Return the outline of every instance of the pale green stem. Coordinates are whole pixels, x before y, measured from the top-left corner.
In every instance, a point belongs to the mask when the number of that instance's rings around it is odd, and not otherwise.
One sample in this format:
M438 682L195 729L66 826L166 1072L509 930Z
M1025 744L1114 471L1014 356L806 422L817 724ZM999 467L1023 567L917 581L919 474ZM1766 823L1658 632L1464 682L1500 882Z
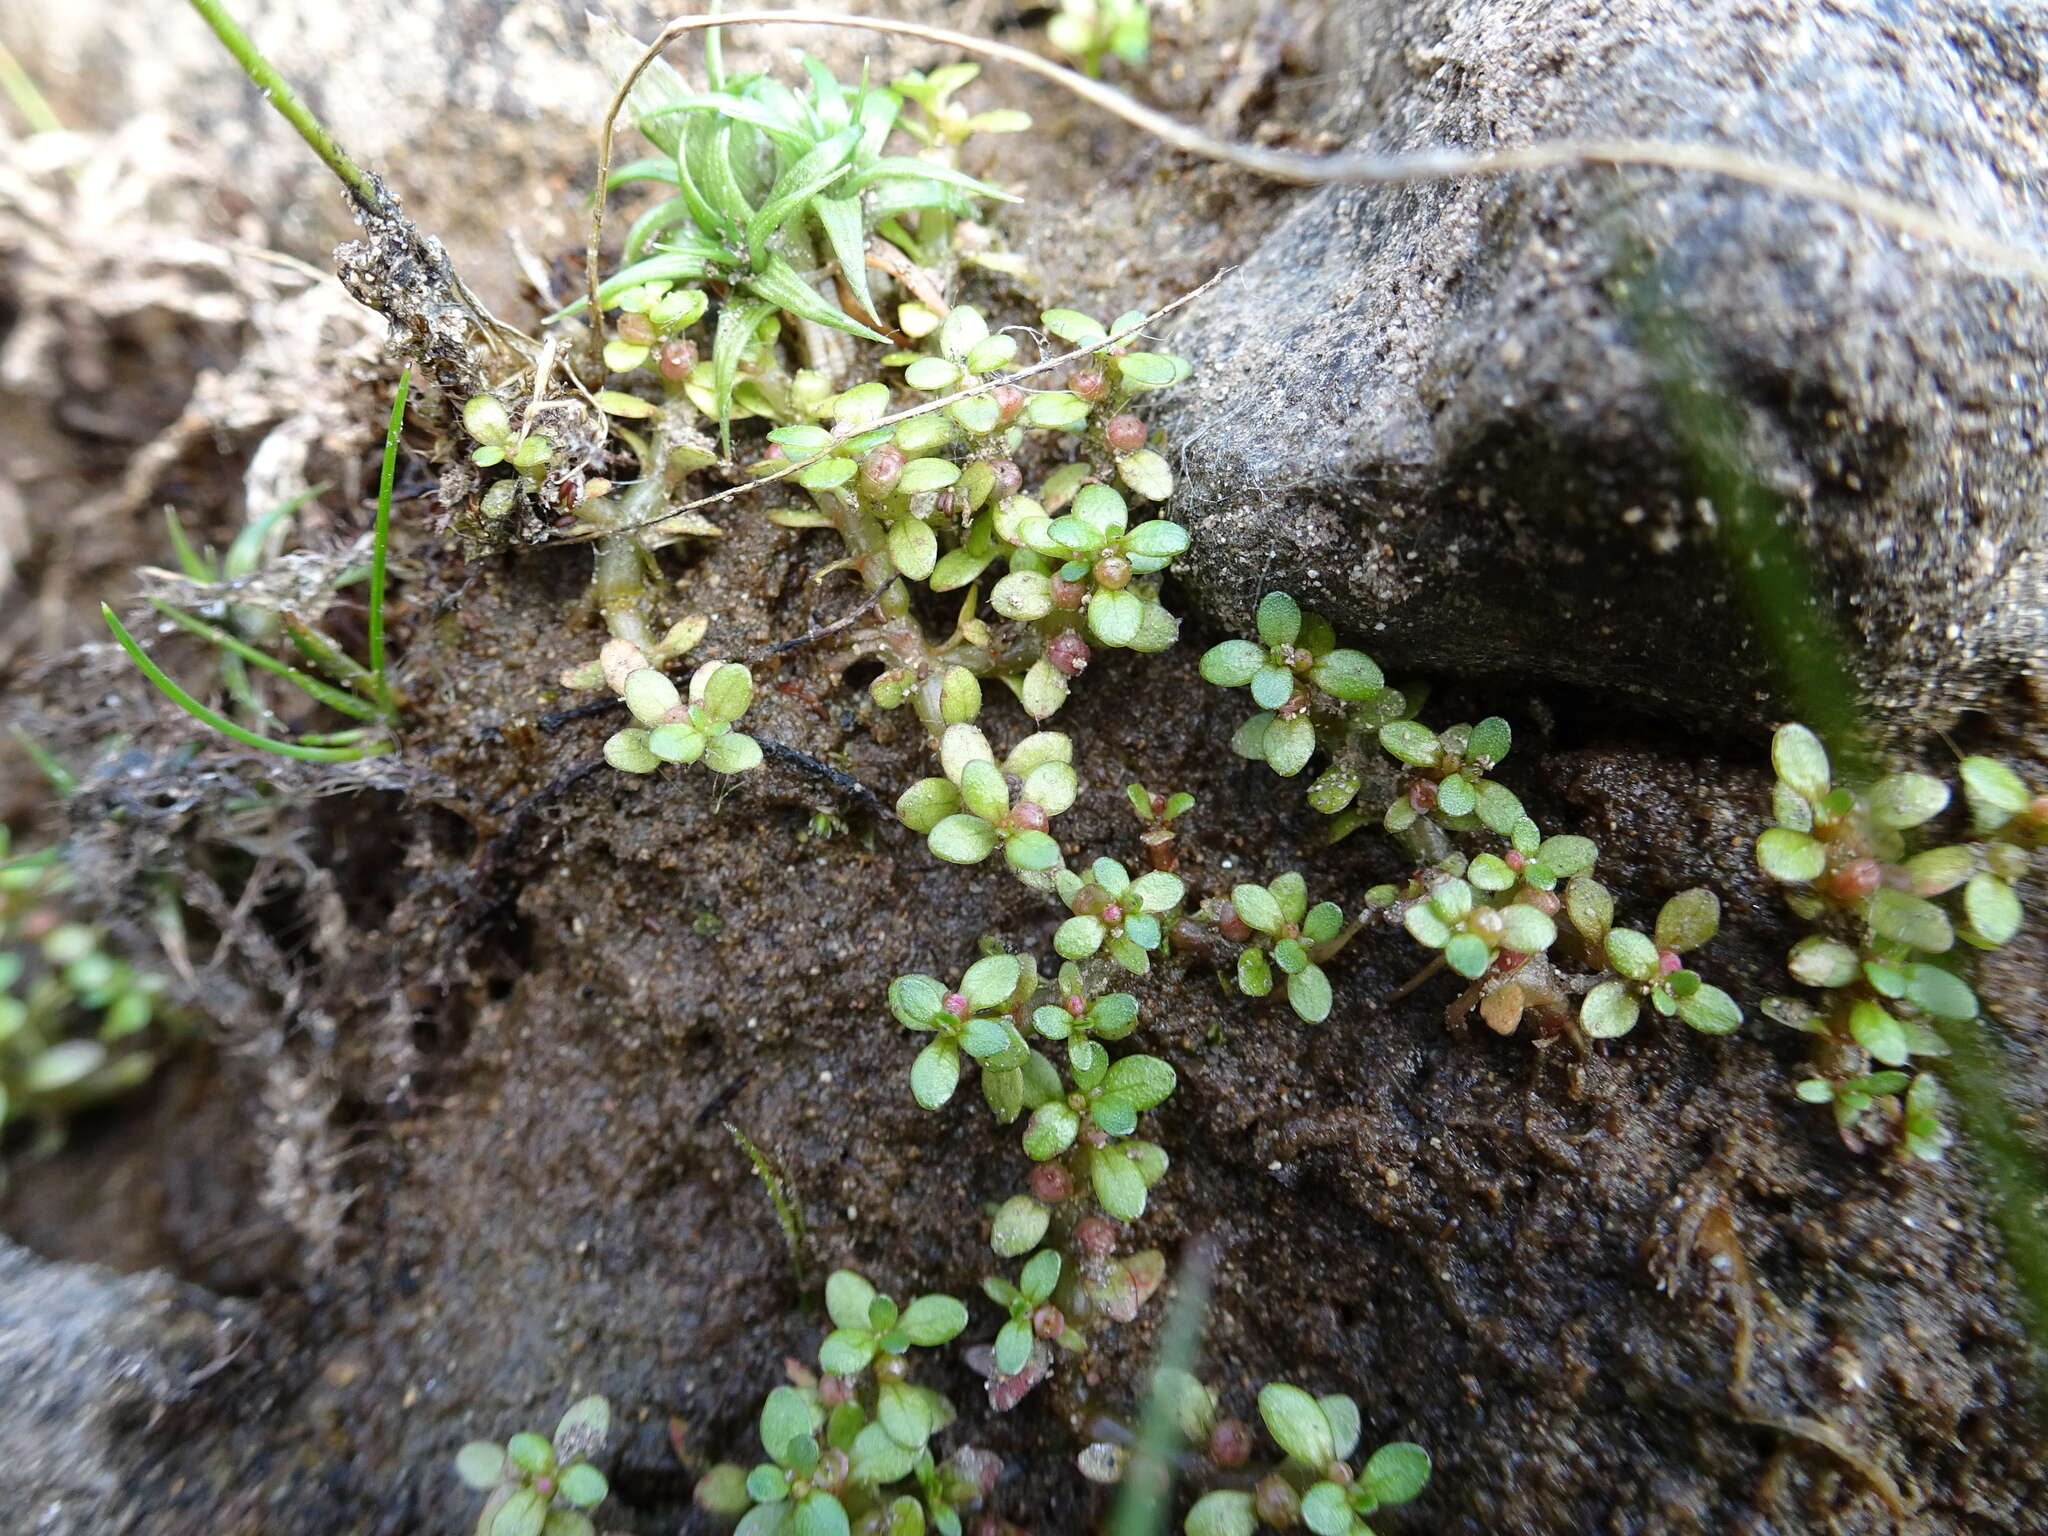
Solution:
M352 160L316 116L304 105L274 66L267 59L218 0L189 0L192 5L274 107L289 122L325 164L362 203L380 209L387 200L376 180Z

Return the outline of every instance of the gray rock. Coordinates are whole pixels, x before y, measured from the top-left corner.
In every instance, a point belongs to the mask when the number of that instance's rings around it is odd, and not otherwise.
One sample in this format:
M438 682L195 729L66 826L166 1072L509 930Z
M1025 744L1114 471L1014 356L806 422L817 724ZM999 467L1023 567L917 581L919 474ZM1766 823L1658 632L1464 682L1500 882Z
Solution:
M205 1456L188 1439L197 1418L224 1423L226 1393L240 1393L235 1417L254 1416L240 1354L249 1333L244 1307L157 1273L123 1277L95 1267L48 1262L0 1237L0 1382L7 1383L0 1413L0 1508L9 1512L6 1528L40 1536L100 1536L133 1530L172 1531L233 1530L231 1476L210 1487Z
M2048 464L2041 451L2048 317L2031 286L1824 204L1697 174L1583 169L1410 187L1329 189L1307 198L1248 262L1190 311L1172 338L1199 366L1163 421L1184 454L1180 512L1197 534L1191 581L1212 612L1243 625L1262 591L1282 587L1314 603L1386 664L1608 689L1659 711L1739 723L1784 704L1717 550L1716 515L1668 423L1656 354L1615 278L1646 250L1702 361L1746 420L1744 450L1857 647L1869 702L1891 717L1941 722L2039 667L2048 647L2042 564ZM1820 13L1790 0L1634 0L1587 8L1439 0L1387 21L1358 20L1350 65L1373 84L1374 148L1485 147L1575 135L1718 143L1932 204L1950 219L2048 250L2048 113L2039 94L2048 30L2040 14L1995 5L1849 6Z

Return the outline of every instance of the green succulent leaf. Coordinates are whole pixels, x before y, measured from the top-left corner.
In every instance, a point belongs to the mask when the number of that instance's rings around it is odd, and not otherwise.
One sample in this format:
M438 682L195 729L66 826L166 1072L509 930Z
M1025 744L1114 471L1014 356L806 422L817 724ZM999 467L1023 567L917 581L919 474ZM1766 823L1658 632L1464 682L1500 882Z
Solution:
M1315 749L1316 744L1314 727L1306 715L1288 719L1274 718L1266 728L1262 754L1274 771L1283 777L1292 777L1306 766Z
M912 1065L911 1080L913 1096L920 1107L929 1110L939 1109L949 1102L957 1088L961 1073L959 1048L950 1040L940 1039L930 1043L919 1052Z
M1828 794L1831 786L1831 770L1826 750L1816 735L1804 725L1792 724L1780 728L1773 738L1772 757L1777 777L1808 802L1818 802Z
M1292 644L1300 632L1302 615L1298 604L1286 593L1274 592L1266 595L1260 602L1256 617L1256 627L1261 641L1269 648Z
M1333 1482L1321 1481L1312 1485L1301 1497L1301 1518L1306 1527L1318 1536L1352 1536L1356 1523L1344 1488Z
M1623 981L1608 981L1595 986L1586 996L1581 1005L1580 1023L1587 1036L1597 1039L1617 1038L1626 1034L1634 1028L1640 1015L1640 1003L1634 991Z
M1428 1482L1432 1466L1430 1457L1424 1448L1411 1442L1393 1442L1379 1448L1368 1461L1361 1478L1373 1499L1379 1504L1386 1505L1408 1502L1418 1496Z
M1880 937L1929 953L1944 953L1953 946L1954 934L1946 914L1933 903L1903 892L1882 887L1871 894L1864 913L1872 931Z
M1726 992L1710 985L1701 985L1678 1001L1677 1012L1681 1020L1696 1031L1711 1035L1728 1034L1739 1028L1742 1021L1740 1009Z
M1287 1383L1270 1383L1262 1389L1258 1398L1259 1412L1270 1434L1288 1455L1310 1467L1320 1469L1335 1459L1335 1443L1333 1431L1321 1405L1309 1393Z

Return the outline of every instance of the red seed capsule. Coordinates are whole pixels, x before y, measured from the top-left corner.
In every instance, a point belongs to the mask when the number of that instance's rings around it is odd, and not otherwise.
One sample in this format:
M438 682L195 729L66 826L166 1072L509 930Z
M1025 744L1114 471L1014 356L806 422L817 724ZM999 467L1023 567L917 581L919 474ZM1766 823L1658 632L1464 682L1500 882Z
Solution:
M1128 454L1143 447L1147 437L1147 430L1143 421L1134 415L1124 414L1113 418L1104 426L1104 440L1112 451L1119 454Z
M1073 1181L1066 1169L1058 1163L1042 1163L1033 1167L1030 1177L1031 1192L1041 1203L1049 1206L1061 1204L1073 1195Z
M1851 860L1827 878L1828 889L1836 899L1845 903L1860 901L1875 891L1882 882L1883 870L1877 860L1868 857Z
M1020 800L1010 813L1010 824L1019 831L1045 832L1049 824L1048 814L1040 804L1029 800Z
M1412 807L1419 812L1427 812L1435 808L1438 798L1438 791L1435 783L1427 780L1416 780L1409 788L1408 797Z
M1129 560L1120 554L1110 553L1097 558L1092 573L1097 586L1107 590L1120 590L1129 584L1133 573Z
M1254 1497L1254 1511L1257 1518L1263 1524L1284 1530L1296 1526L1299 1522L1301 1505L1299 1494L1277 1473L1262 1480L1257 1486Z
M814 1487L826 1493L835 1492L844 1485L850 1474L850 1458L848 1453L835 1447L829 1448L820 1454L810 1479Z
M634 345L650 345L655 337L654 326L644 314L629 312L620 316L616 328L620 339Z
M942 1004L943 1010L958 1019L966 1019L971 1006L967 996L959 993L946 994Z
M885 444L870 451L862 461L860 477L864 488L875 494L885 494L895 486L908 462L907 456L900 448Z
M1238 943L1250 942L1253 930L1239 915L1231 902L1225 901L1219 904L1218 917L1218 928L1224 937Z
M697 347L687 340L673 339L662 344L656 352L657 369L665 380L675 383L685 382L699 361Z
M991 460L989 466L995 477L993 495L1000 500L1016 494L1021 490L1023 479L1022 471L1013 460L1006 458Z
M1074 1231L1075 1241L1085 1255L1094 1258L1105 1258L1114 1251L1118 1235L1117 1225L1109 1219L1098 1215L1085 1218L1076 1224Z
M1016 385L1005 384L999 386L990 392L990 397L997 407L999 424L1006 425L1013 423L1021 412L1027 400L1025 392Z
M1249 1458L1254 1445L1252 1433L1244 1421L1234 1418L1223 1418L1212 1427L1208 1448L1209 1458L1221 1467L1232 1468L1244 1465Z
M1069 389L1084 400L1092 402L1102 399L1108 392L1108 381L1101 371L1092 367L1084 367L1076 371L1069 379Z
M1081 608L1088 594L1088 588L1085 583L1072 581L1056 576L1051 580L1051 595L1054 606L1062 610L1077 611Z
M1054 638L1047 646L1047 659L1059 672L1068 677L1078 676L1085 671L1092 657L1091 649L1078 633L1066 631Z
M827 1374L820 1379L818 1387L819 1399L822 1405L829 1408L853 1401L856 1396L857 1383L855 1378L843 1375Z
M1039 1337L1048 1340L1055 1340L1066 1331L1066 1321L1058 1306L1047 1303L1036 1308L1031 1315L1032 1329Z

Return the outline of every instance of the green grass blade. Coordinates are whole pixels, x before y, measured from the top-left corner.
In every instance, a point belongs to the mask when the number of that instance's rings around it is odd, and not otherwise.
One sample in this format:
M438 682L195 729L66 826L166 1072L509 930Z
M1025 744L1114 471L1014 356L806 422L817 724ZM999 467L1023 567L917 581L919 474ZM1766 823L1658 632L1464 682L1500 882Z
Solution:
M102 616L119 643L148 679L167 697L195 718L234 741L263 751L307 761L324 762L353 762L388 748L384 743L348 748L311 747L257 735L200 702L164 673L131 636L109 605L102 603Z
M391 696L385 676L385 649L384 616L392 494L403 415L410 385L411 370L409 366L401 372L388 424L379 481L368 603L368 669L375 683L377 701L388 713Z
M167 530L183 574L195 582L212 583L219 579L219 572L209 558L199 553L191 544L174 509L166 507L164 513Z
M76 791L79 779L25 731L17 726L10 730L17 743L50 784L54 793L60 798L67 798Z
M379 720L383 713L373 704L278 660L219 627L163 601L151 599L152 606L179 626L219 647L232 658L269 671L297 687L319 702L357 719Z
M220 665L223 688L231 700L242 709L244 718L258 726L281 725L274 712L270 711L257 693L248 668L240 657L229 654L221 656Z
M60 846L43 848L0 860L0 872L43 869L58 866L64 850Z
M1162 1387L1161 1374L1170 1370L1194 1372L1206 1323L1214 1255L1204 1242L1197 1241L1179 1276L1178 1295L1161 1331L1152 1380L1138 1429L1137 1442L1125 1473L1109 1527L1110 1536L1159 1536L1169 1525L1174 1457L1179 1435L1172 1401Z
M720 430L721 452L729 456L731 404L741 359L761 322L774 311L775 306L762 300L736 294L727 299L721 308L714 332L713 353L713 385Z
M605 191L610 192L634 181L649 180L673 186L680 185L680 175L672 155L637 159L615 169L607 177Z
M328 482L310 487L277 505L241 530L231 544L222 567L222 575L228 579L239 579L252 573L257 567L263 547L270 534L280 521L296 512L300 507L329 488Z
M218 0L189 0L192 5L277 111L290 123L324 163L364 204L372 208L383 208L387 200L375 180L346 154L323 124L302 103L289 85Z
M345 688L354 690L359 697L373 697L375 692L375 678L365 666L350 656L322 632L291 615L281 615L287 637L304 657L328 677Z
M727 1121L725 1128L750 1161L756 1176L768 1197L784 1235L796 1290L801 1298L809 1287L808 1239L803 1216L792 1186L782 1171L736 1123Z

